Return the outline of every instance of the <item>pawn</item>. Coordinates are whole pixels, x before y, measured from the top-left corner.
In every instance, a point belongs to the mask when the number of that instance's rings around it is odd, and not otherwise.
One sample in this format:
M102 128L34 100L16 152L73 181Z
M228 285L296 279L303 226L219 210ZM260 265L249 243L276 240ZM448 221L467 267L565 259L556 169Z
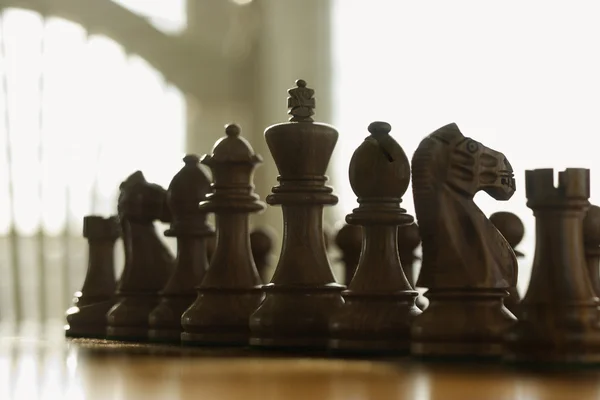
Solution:
M204 345L247 345L249 338L248 320L250 315L258 306L262 298L261 283L251 252L249 230L249 214L264 210L264 206L253 191L252 177L255 168L262 160L253 150L249 143L240 136L241 131L238 125L231 124L226 127L226 136L218 140L213 149L211 155L205 155L201 162L211 169L214 181L212 186L214 190L200 205L200 210L206 213L214 211L217 231L216 248L205 276L197 290L199 296L181 318L184 331L181 335L181 339L185 344Z
M181 317L184 311L192 304L196 297L196 288L201 282L208 267L205 238L214 233L206 221L206 213L200 210L199 204L211 190L210 185L210 180L199 166L199 158L195 155L187 155L183 160L185 165L175 176L169 186L167 193L167 201L172 214L170 229L165 232L165 236L177 238L177 256L175 268L167 284L161 292L161 300L159 304L150 315L150 323L149 339L157 341L179 342L182 330L181 323Z
M118 205L119 218L123 235L125 256L125 265L116 290L118 300L107 314L107 338L112 339L134 341L142 341L148 339L149 315L159 302L161 289L165 286L175 263L174 258L165 244L157 235L154 221L170 222L171 216L166 201L166 190L158 185L147 182L142 173L138 171L130 176L121 184Z
M600 207L592 204L587 211L583 223L584 246L586 259L587 268L589 273L592 286L597 297L600 297L600 273L599 269L600 263Z
M523 239L525 231L524 225L520 218L514 214L509 212L496 212L489 217L490 220L507 241L517 258L521 258L525 255L516 249L516 247ZM517 312L517 306L521 300L515 284L508 290L509 296L504 299L505 306L512 312L516 314Z
M518 216L509 212L497 212L490 215L489 219L505 238L518 258L524 257L523 253L516 249L522 240L525 232L524 224Z
M373 353L406 353L409 349L411 321L422 312L414 305L418 294L411 286L404 273L399 256L398 245L398 226L403 227L413 222L413 217L400 207L401 199L408 187L410 179L409 161L400 145L389 135L390 125L384 122L374 122L369 127L370 134L353 154L349 169L350 184L359 201L359 207L346 217L347 223L362 226L363 251L355 274L347 290L343 292L345 302L332 317L330 323L331 335L330 348L340 351Z
M421 243L421 240L417 223L412 223L398 228L398 245L400 260L404 270L405 275L412 287L415 287L416 283L414 271L414 265L415 261L421 259L413 253ZM428 302L426 298L419 293L419 294L415 301L417 306L420 310L424 310L427 308Z
M266 276L269 265L271 253L273 246L273 240L274 234L272 229L262 228L255 228L250 234L250 241L253 258L258 272L263 282L266 282Z
M349 285L354 275L359 262L362 245L362 227L356 225L344 224L338 231L335 239L335 243L342 253L341 260L344 266L344 284Z
M120 234L119 223L117 217L104 218L99 216L85 216L83 226L83 235L88 241L89 250L88 259L88 267L84 283L81 291L75 293L74 306L67 310L67 318L66 337L82 337L103 338L106 334L106 314L114 304L114 295L116 284L114 266L114 245Z

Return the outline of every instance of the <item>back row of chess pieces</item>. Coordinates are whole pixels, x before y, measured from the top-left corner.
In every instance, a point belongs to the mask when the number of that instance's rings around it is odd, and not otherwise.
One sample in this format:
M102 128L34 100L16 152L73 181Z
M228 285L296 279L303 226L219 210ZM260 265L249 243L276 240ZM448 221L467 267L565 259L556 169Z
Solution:
M335 127L314 122L315 93L300 79L288 93L289 122L268 127L264 136L279 171L278 182L265 202L282 207L284 222L282 249L271 281L264 285L257 269L262 263L258 243L265 249L270 245L254 231L254 256L248 217L266 208L255 193L251 175L262 160L242 136L238 125L227 125L224 137L218 140L209 155L184 157L184 165L166 189L148 182L140 171L134 173L121 184L116 217L89 216L84 219L84 235L90 243L90 263L83 288L76 296L76 304L67 313L67 336L134 341L172 342L202 346L237 346L305 352L310 350L387 356L409 353L418 357L489 358L520 362L597 363L600 359L600 314L597 293L600 234L600 212L589 204L589 169L571 168L561 172L555 187L553 169L525 171L527 203L536 216L536 251L527 295L521 300L517 291L517 255L513 248L523 235L523 227L515 216L504 212L487 219L472 199L481 190L500 201L510 200L516 189L512 168L505 155L463 135L455 124L446 125L424 138L410 161L401 147L389 134L391 125L377 121L368 126L370 134L356 150L349 164L349 178L359 206L346 216L347 225L335 237L348 269L346 286L336 282L327 254L322 209L338 202L324 174L339 136ZM165 235L177 238L177 257L173 257L154 229L155 220L171 224ZM125 266L118 281L114 276L113 245L120 236L124 242ZM400 206L411 179L417 224ZM413 280L414 249L422 242L422 262L417 282ZM198 164L211 168L212 183ZM426 288L427 304L414 287ZM207 223L207 214L215 215L215 229ZM216 245L209 245L216 232Z

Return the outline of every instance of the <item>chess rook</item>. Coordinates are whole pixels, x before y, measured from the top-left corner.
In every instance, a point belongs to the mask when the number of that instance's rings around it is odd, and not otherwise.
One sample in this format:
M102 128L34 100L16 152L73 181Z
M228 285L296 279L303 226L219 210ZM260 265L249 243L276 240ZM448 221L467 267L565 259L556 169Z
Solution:
M124 242L125 265L116 290L118 301L108 313L107 338L112 339L134 341L143 341L148 339L149 315L159 302L161 289L165 286L175 263L174 257L164 243L158 236L153 221L171 222L171 215L166 200L167 195L166 190L158 185L147 182L142 172L137 171L126 179L121 185L117 208Z
M331 339L328 344L330 348L337 351L364 353L407 353L409 349L410 325L414 317L422 312L414 305L418 293L411 286L404 273L399 256L397 231L399 226L411 224L414 219L399 206L410 182L410 169L409 162L402 148L389 134L391 126L384 122L375 122L368 126L370 134L353 154L349 169L351 187L358 198L359 207L345 218L349 224L363 226L362 251L356 272L347 290L343 292L345 302L332 316L330 322Z
M255 154L249 143L240 135L241 131L239 126L233 124L226 126L226 136L218 140L213 148L211 155L205 155L200 162L209 167L213 176L213 190L200 205L200 211L205 213L214 212L217 231L216 246L209 268L197 290L197 298L188 310L182 315L182 323L184 331L181 335L182 343L194 345L247 345L249 338L248 317L258 306L262 298L261 281L251 254L249 231L249 214L262 211L265 207L253 190L252 176L257 165L262 162L261 157Z
M413 197L422 241L423 259L417 285L428 289L426 296L430 301L426 310L416 318L412 326L411 352L417 356L458 358L485 357L495 358L501 356L504 332L517 318L503 305L503 300L508 294L508 289L517 285L517 260L508 243L473 201L475 194L482 190L497 200L509 200L515 192L515 186L512 168L504 155L462 134L456 124L449 124L439 129L422 140L413 156L412 163Z
M88 268L82 289L74 295L74 306L67 310L67 320L66 337L86 337L103 338L106 334L106 313L112 308L115 300L114 296L116 285L114 265L114 246L121 233L117 217L104 218L99 216L85 216L83 223L83 236L88 240Z
M345 287L336 283L326 253L323 226L323 206L337 204L338 198L332 194L332 188L325 185L326 179L325 173L338 138L338 132L332 126L313 122L312 116L315 103L313 90L306 87L306 82L298 79L296 87L289 90L288 102L290 122L274 125L265 130L266 141L279 171L279 185L272 188L272 193L265 199L269 205L282 205L284 224L282 251L271 283L264 286L265 300L251 317L250 322L252 334L250 344L256 346L286 348L323 349L327 347L329 332L328 324L330 316L343 302L341 292Z
M187 155L183 160L185 165L173 178L167 190L167 200L172 216L172 221L164 236L177 237L177 254L175 268L166 285L161 292L161 299L159 304L149 316L150 320L149 338L154 341L179 342L182 330L181 321L181 316L193 302L196 297L196 288L201 282L208 267L208 262L206 250L206 238L213 235L213 231L206 221L207 214L199 208L199 204L211 190L209 177L199 168L199 158L195 155Z
M526 171L526 186L527 206L532 209L536 220L536 248L531 277L527 292L519 306L519 320L507 335L505 356L508 361L554 363L600 363L600 339L598 301L589 278L584 250L583 221L589 205L590 182L589 169L569 168L560 172L558 187L554 185L554 172L551 168Z
M584 244L586 261L590 278L594 292L597 297L600 297L600 213L600 207L595 205L591 205L587 212L583 222L584 236Z

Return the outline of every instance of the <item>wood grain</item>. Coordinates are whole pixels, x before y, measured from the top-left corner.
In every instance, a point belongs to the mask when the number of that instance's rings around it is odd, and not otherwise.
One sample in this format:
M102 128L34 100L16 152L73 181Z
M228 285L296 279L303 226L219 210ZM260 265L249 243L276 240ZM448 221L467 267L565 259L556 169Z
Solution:
M83 339L65 340L61 327L52 327L51 331L42 331L27 327L21 331L8 329L0 332L0 398L9 400L27 398L107 400L112 399L245 399L270 399L303 400L312 398L329 400L348 399L360 400L369 399L451 400L458 399L514 400L595 399L600 398L600 371L593 370L546 372L525 372L491 364L446 364L416 363L407 358L383 361L342 359L315 357L267 357L263 352L239 349L182 349L176 346L125 343ZM171 353L157 353L155 349L170 349Z

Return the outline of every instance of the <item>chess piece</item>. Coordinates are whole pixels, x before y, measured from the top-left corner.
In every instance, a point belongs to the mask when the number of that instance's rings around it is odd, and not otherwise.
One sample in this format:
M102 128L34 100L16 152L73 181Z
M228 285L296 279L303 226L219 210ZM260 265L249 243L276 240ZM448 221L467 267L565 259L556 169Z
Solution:
M329 251L330 249L330 244L332 240L332 234L331 227L328 225L323 225L324 241L324 243L326 251Z
M264 283L268 267L275 235L272 230L262 227L260 227L253 230L250 234L251 249L254 261L258 272ZM212 257L216 246L216 235L213 234L207 238L207 253L209 261Z
M209 265L212 258L214 254L216 246L216 232L214 232L206 238L206 246L207 258L209 262Z
M600 298L600 273L599 269L600 265L600 207L592 204L587 211L583 223L584 247L587 267L590 276L590 280L596 296Z
M328 323L330 315L343 303L341 292L345 287L336 283L325 249L323 229L323 206L336 204L338 199L332 192L332 188L325 185L327 178L325 173L339 134L332 126L313 122L315 102L313 90L306 87L306 81L297 80L297 87L289 90L288 102L290 122L274 125L265 130L266 141L279 171L278 186L273 187L272 192L266 199L269 205L282 205L284 224L282 251L271 283L264 286L265 300L251 317L250 324L252 333L250 344L255 346L285 348L326 349L328 342Z
M116 290L118 300L107 315L107 338L112 339L135 341L140 341L148 339L149 315L159 302L159 292L165 285L170 275L175 262L168 248L158 236L153 221L170 222L171 216L166 201L166 190L158 185L147 182L141 171L136 171L121 184L118 202L118 211L124 243L125 257L125 265Z
M206 251L206 237L213 235L213 231L206 221L206 213L199 208L199 204L211 190L210 181L203 170L199 168L199 158L195 155L186 155L183 160L185 164L172 180L167 191L167 200L172 216L172 221L164 236L177 237L177 255L175 268L168 282L161 292L161 299L159 304L149 316L150 320L149 338L154 341L179 342L182 330L181 321L181 316L196 299L196 288L201 282L208 267L208 261Z
M116 216L105 218L98 216L85 216L83 224L83 236L88 240L88 267L82 290L74 294L74 306L67 310L67 317L66 337L84 337L103 338L106 334L106 314L114 304L114 295L116 284L114 266L114 245L120 234L119 222Z
M338 231L335 240L336 244L341 251L341 260L344 266L344 281L346 285L349 285L354 275L359 262L362 245L363 236L362 231L362 227L358 225L344 224Z
M587 269L584 248L584 217L589 205L590 180L589 169L568 168L559 172L558 187L554 183L554 169L541 169L526 171L526 186L527 206L532 209L536 220L536 247L529 287L519 306L519 320L511 329L506 338L506 360L516 362L565 363L600 363L600 338L598 300L594 292Z
M521 258L525 255L516 248L523 239L525 231L524 224L518 216L510 212L497 212L490 215L489 219L505 238L513 250L517 258Z
M509 200L516 191L512 168L504 155L472 139L464 137L456 124L449 124L439 129L422 140L412 158L412 173L413 195L422 243L423 260L417 286L428 288L429 307L413 322L411 351L417 356L450 357L497 357L501 356L503 333L517 318L503 305L503 300L508 294L508 289L516 285L517 273L517 260L508 243L473 201L474 194L482 190L497 200Z
M200 162L211 169L214 181L213 186L214 192L206 196L206 200L200 203L200 211L205 212L214 212L217 231L216 248L208 270L197 291L199 296L182 317L183 332L180 339L186 344L205 345L247 345L249 337L248 318L262 300L261 282L251 253L249 231L249 214L264 210L264 205L253 191L252 178L256 165L263 161L261 157L255 154L249 143L240 136L241 131L239 126L231 124L226 127L226 136L218 140L212 150L212 155L205 155Z
M421 243L421 239L419 233L419 229L416 223L398 226L398 248L400 260L406 277L412 287L415 287L414 266L415 261L421 259L413 253ZM415 303L420 310L425 310L428 305L427 299L419 293L418 297L416 298Z
M499 231L509 244L517 258L521 258L525 255L515 248L523 239L525 231L524 226L519 217L512 213L508 212L496 212L490 216L490 220ZM504 299L504 303L507 308L517 316L517 307L521 300L516 286L509 288L509 296Z
M404 273L399 256L398 245L398 227L410 224L415 220L399 206L410 182L410 168L408 159L400 145L388 134L392 127L384 122L374 122L368 127L370 134L355 151L350 162L349 173L350 183L360 205L345 218L348 224L363 226L362 251L356 272L347 290L343 292L345 303L332 315L330 323L331 338L329 345L331 349L348 352L391 353L407 353L409 349L410 325L414 317L422 312L414 305L418 293L411 286Z
M253 258L258 272L263 282L266 282L265 278L269 264L273 242L274 233L273 233L272 229L264 228L255 228L250 234L250 241Z

